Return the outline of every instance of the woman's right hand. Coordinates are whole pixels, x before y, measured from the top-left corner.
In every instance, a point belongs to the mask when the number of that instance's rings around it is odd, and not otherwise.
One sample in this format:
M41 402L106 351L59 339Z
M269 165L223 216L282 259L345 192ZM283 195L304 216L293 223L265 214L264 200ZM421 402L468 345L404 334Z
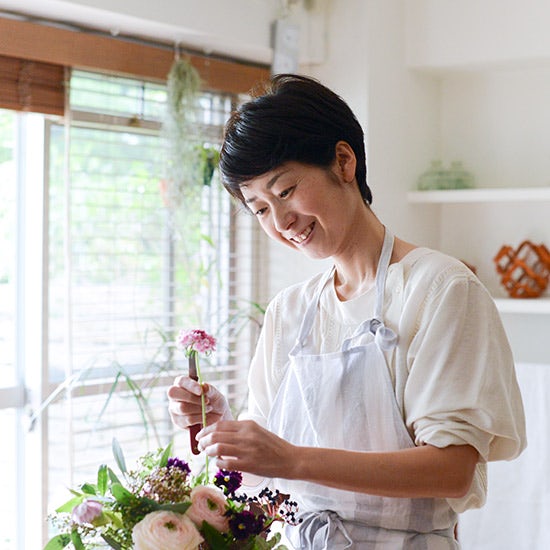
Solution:
M204 392L205 400L205 408L207 416L207 424L209 425L221 420L232 420L233 416L226 399L215 387L205 383L201 386L198 382L186 376L180 376L175 379L173 385L168 389L167 393L169 401L169 412L173 423L180 428L186 429L195 424L202 424L201 394Z

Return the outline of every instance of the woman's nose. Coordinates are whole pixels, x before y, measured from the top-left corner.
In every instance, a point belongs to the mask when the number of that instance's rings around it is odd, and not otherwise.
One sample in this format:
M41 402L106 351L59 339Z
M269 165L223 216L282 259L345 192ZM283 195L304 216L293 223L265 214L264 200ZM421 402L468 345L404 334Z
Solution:
M289 209L284 206L277 206L273 208L272 213L274 226L277 231L281 232L285 231L289 229L293 222L295 217Z

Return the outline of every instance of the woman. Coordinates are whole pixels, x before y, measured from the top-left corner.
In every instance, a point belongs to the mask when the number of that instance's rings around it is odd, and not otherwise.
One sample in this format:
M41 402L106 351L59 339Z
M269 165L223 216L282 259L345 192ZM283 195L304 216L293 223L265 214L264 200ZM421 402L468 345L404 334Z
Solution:
M314 258L331 258L335 266L327 272L280 292L269 305L249 377L249 420L234 421L225 399L215 388L207 386L208 426L198 434L199 447L221 467L277 479L276 486L298 500L303 521L288 534L295 548L405 548L440 549L459 548L454 536L458 512L484 504L486 488L485 462L516 457L525 447L524 416L510 349L492 299L473 273L459 261L394 237L371 210L372 195L367 183L362 129L345 101L313 79L292 75L275 76L266 90L239 109L229 121L221 153L220 167L225 187L253 213L268 236ZM182 429L200 421L200 385L181 376L169 390L171 417Z

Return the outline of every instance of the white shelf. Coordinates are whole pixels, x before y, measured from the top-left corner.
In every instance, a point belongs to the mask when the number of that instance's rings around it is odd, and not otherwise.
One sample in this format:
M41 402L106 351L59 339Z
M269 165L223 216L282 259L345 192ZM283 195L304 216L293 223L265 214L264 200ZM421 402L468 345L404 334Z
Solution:
M495 300L498 310L502 313L525 314L550 314L550 297L540 297L538 298L528 299L496 298Z
M410 203L430 203L434 204L455 203L502 202L527 202L550 201L550 187L533 187L531 188L476 188L470 189L448 190L409 191L406 197Z

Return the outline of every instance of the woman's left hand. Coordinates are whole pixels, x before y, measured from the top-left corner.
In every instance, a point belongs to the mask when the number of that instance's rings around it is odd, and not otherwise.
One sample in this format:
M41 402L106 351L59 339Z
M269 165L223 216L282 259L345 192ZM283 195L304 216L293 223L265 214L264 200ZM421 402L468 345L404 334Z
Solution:
M230 421L222 420L201 430L198 434L199 449L205 452L208 456L217 457L216 464L219 468L251 473L260 476L267 477L292 478L292 458L296 451L296 447L250 420L236 420Z

